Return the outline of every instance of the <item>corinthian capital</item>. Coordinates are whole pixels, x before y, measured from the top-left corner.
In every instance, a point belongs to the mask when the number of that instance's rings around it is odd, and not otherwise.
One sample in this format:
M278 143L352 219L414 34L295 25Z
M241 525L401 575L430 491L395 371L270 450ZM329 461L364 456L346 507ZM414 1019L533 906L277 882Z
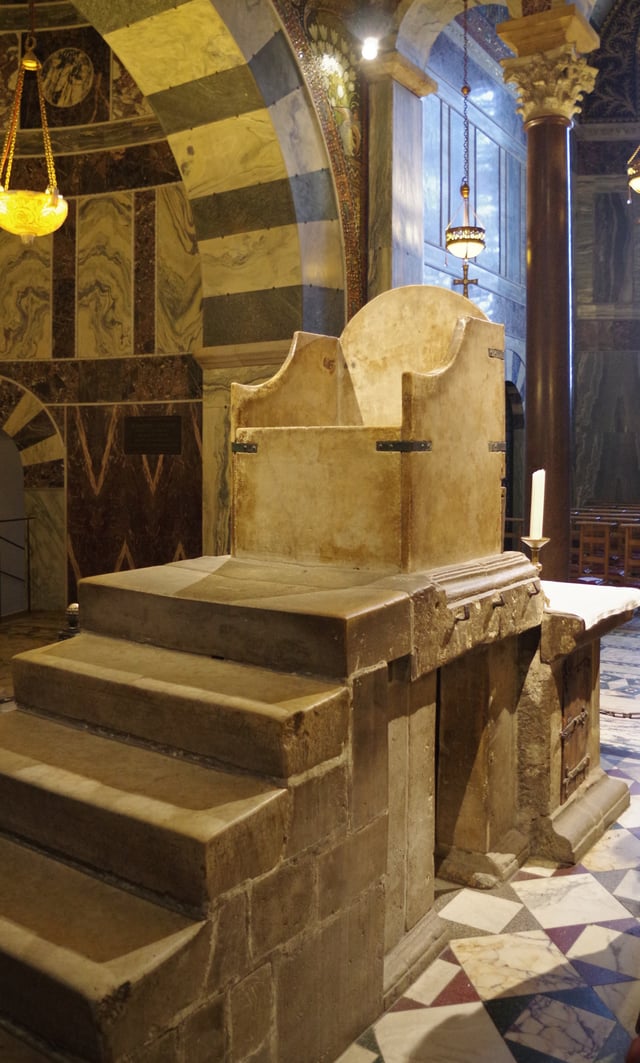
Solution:
M552 50L525 55L518 58L503 60L504 81L515 83L519 102L518 111L522 116L525 126L533 121L544 117L557 116L564 118L570 124L574 115L581 111L580 103L584 95L592 91L598 72L597 68L589 65L585 57L578 54L574 43L568 43Z

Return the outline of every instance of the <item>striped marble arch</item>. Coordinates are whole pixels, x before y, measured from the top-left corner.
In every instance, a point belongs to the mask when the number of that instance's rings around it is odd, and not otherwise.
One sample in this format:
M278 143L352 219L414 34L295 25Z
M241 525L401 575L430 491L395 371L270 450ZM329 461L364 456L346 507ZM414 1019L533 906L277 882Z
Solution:
M269 0L82 0L75 6L102 35L143 91L162 125L181 172L193 214L202 264L203 300L203 336L205 347L286 339L298 328L339 335L345 321L345 272L342 234L331 170L320 127L291 47Z
M0 430L12 439L18 449L25 476L25 487L44 486L62 486L64 479L64 469L65 447L60 431L45 407L35 394L12 380L0 375Z

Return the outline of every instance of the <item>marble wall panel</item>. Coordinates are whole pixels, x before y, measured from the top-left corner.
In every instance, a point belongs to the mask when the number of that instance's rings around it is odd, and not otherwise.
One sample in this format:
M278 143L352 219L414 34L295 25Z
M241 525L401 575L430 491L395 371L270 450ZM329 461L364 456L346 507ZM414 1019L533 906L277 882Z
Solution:
M594 198L593 252L593 299L594 303L617 304L631 304L633 299L632 236L631 221L624 192L597 192Z
M75 588L78 577L118 569L166 563L178 558L199 555L202 546L201 408L199 403L77 407L69 413L68 442L68 547L70 588ZM180 416L182 420L182 452L177 455L125 454L123 424L125 417L146 415Z
M35 610L62 610L68 604L66 580L65 519L65 493L62 487L55 488L29 487L25 486L25 512L29 522L31 608Z
M93 133L93 144L84 144L80 151L85 153L56 154L55 159L58 185L65 197L99 195L174 182L179 179L178 169L167 142L156 142L123 146L99 150L95 142L99 138ZM16 158L12 180L13 187L44 187L47 178L42 158Z
M34 488L64 488L65 482L65 466L64 457L49 461L42 461L24 468L24 481L25 489Z
M151 109L136 83L128 71L117 59L112 52L111 61L111 118L117 120L142 115L151 115Z
M282 30L278 30L250 59L248 65L261 91L265 103L269 106L282 97L294 91L303 85L302 77L296 63L288 40Z
M12 433L12 438L20 450L24 450L57 434L54 426L47 412L42 408L38 413L33 416L22 426Z
M200 241L200 250L203 262L203 295L207 297L256 291L266 288L278 288L289 287L300 283L301 278L300 251L297 225L288 225L252 232L237 233L223 238Z
M12 437L26 426L31 419L37 417L42 409L42 405L33 394L22 390L15 382L0 378L0 424L4 432Z
M289 175L319 171L326 167L326 151L322 138L321 129L307 103L304 90L298 87L275 102L269 110Z
M43 439L35 441L21 450L21 458L25 467L61 460L64 456L64 445L60 435L56 432Z
M201 261L189 206L181 186L176 185L158 189L156 211L156 252L157 256L156 291L156 351L170 353L196 350L202 343L202 300Z
M0 125L5 129L10 115L16 81L16 74L20 58L20 36L16 33L3 33L0 37Z
M154 16L113 31L107 35L108 42L127 68L131 71L144 95L149 95L179 84L202 78L244 64L244 57L210 0L187 0L187 2L158 13Z
M300 256L302 265L302 277L303 285L324 288L330 288L342 291L344 287L344 274L342 254L342 243L340 227L338 221L315 221L299 225ZM327 329L331 327L331 322L327 321ZM341 330L331 334L339 335Z
M76 353L79 358L117 357L131 353L133 344L133 203L131 195L122 194L81 199L78 204L77 331Z
M77 233L76 218L76 202L73 198L68 204L68 214L64 225L53 234L52 306L52 358L74 358L76 350L76 240Z
M594 221L593 196L585 179L579 179L575 183L576 194L574 198L572 217L574 234L573 247L573 263L574 293L578 313L593 302L593 225Z
M482 260L483 268L500 273L506 273L505 263L501 261L504 231L508 227L501 223L501 192L504 187L504 180L496 182L496 174L504 174L504 155L495 139L478 129L475 134L475 172L476 176L475 195L477 222L485 228L485 248L482 252ZM514 207L513 219L518 218L520 205L519 201Z
M168 139L179 165L183 180L191 198L211 195L228 189L245 188L286 177L285 164L274 131L270 115L265 108L205 124L175 133ZM224 165L219 165L222 158Z
M301 285L212 297L205 297L203 301L203 341L205 346L213 346L290 339L295 331L301 328L303 293ZM320 329L321 333L327 333L331 327L331 322L324 322ZM332 334L340 334L341 329Z
M279 25L270 4L256 4L254 0L215 0L216 9L227 25L245 56L251 56L257 53L262 48L278 29Z
M443 215L441 204L441 190L443 177L448 175L448 145L447 131L444 121L445 104L437 95L430 95L423 100L423 147L425 163L423 170L424 226L425 241L435 247L441 247L445 228L449 219ZM445 175L440 171L443 165L447 167Z
M187 82L153 94L150 98L151 106L161 122L167 136L198 125L209 124L214 115L220 120L247 112L261 109L265 102L252 74L246 66L238 66L192 82Z
M292 183L285 178L262 185L257 185L247 189L231 190L192 200L191 205L199 241L209 240L238 233L256 231L266 228L295 223L295 216Z
M0 291L0 358L23 359L45 359L51 357L51 272L52 244L51 237L43 237L26 246L16 237L0 229L0 273L3 282Z
M12 399L7 395L8 409L17 404L22 394L22 388L29 389L54 417L57 410L67 404L98 402L135 402L198 399L201 394L201 369L191 356L161 357L149 356L124 359L84 360L59 360L52 366L44 362L0 362L0 415L3 408L5 387L9 389ZM2 377L8 378L3 384Z
M134 201L134 354L152 354L155 350L155 326L156 240L155 189L135 192Z
M526 263L523 249L526 245L526 167L523 159L512 154L507 150L502 149L500 158L504 180L502 187L503 198L501 202L500 216L502 223L500 242L501 262L501 273L513 283L524 286L526 282ZM492 220L488 214L489 224Z
M577 318L575 334L575 346L577 357L585 353L602 352L605 357L608 352L640 352L640 319L627 317L627 318L609 316L595 319Z
M640 498L640 429L637 414L640 403L640 352L600 351L579 354L575 367L576 505L583 505L592 500L614 503L635 502Z

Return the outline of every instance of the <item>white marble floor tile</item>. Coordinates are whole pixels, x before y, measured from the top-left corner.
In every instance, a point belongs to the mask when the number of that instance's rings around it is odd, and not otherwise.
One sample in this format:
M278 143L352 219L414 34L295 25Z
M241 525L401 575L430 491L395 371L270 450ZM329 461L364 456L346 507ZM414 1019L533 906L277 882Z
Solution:
M567 952L567 959L578 959L633 978L640 974L640 938L634 935L622 933L610 928L594 925L585 929Z
M459 966L438 957L413 984L405 995L418 1002L427 1005L431 1004L458 974L460 970Z
M632 829L640 827L640 795L632 794L630 797L630 805L619 817L617 822L628 829Z
M554 874L558 867L558 865L554 863L540 862L527 862L522 867L521 871L541 877L550 877Z
M618 817L618 823L628 829L632 829L640 827L640 795L631 795L629 807Z
M541 880L530 879L513 883L513 889L542 926L549 928L615 920L629 917L628 910L588 873Z
M546 1057L554 1057L568 1063L588 1063L596 1058L600 1049L615 1026L615 1021L586 1011L561 1001L540 995L530 1000L526 1009L505 1035L506 1042L514 1042L535 1050Z
M581 979L562 953L550 940L543 930L493 936L489 938L475 938L461 939L451 942L452 949L481 998L486 1000L512 996L548 992L577 987L582 984Z
M628 981L593 987L595 992L616 1017L631 1038L635 1035L635 1026L640 1008L640 981Z
M451 901L440 910L439 916L447 920L494 933L502 931L522 909L522 905L516 902L482 893L476 890L462 889Z
M630 870L625 875L613 892L615 896L640 902L640 871Z
M604 871L638 867L640 863L640 840L626 830L622 829L611 829L586 853L581 862L584 867L591 871ZM600 922L611 916L600 916Z
M482 1005L476 1003L390 1013L375 1024L375 1032L385 1063L468 1063L472 1059L474 1063L513 1063L513 1057Z

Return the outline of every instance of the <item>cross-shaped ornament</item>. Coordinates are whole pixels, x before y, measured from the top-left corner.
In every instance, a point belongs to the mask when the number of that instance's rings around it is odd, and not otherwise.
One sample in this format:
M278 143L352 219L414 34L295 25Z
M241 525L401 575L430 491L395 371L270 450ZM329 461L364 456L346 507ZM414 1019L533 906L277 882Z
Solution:
M468 277L469 263L467 259L465 259L462 264L462 268L463 274L462 278L454 278L453 282L454 286L459 285L463 286L463 295L468 298L468 290L469 286L478 284L477 278L471 279Z

